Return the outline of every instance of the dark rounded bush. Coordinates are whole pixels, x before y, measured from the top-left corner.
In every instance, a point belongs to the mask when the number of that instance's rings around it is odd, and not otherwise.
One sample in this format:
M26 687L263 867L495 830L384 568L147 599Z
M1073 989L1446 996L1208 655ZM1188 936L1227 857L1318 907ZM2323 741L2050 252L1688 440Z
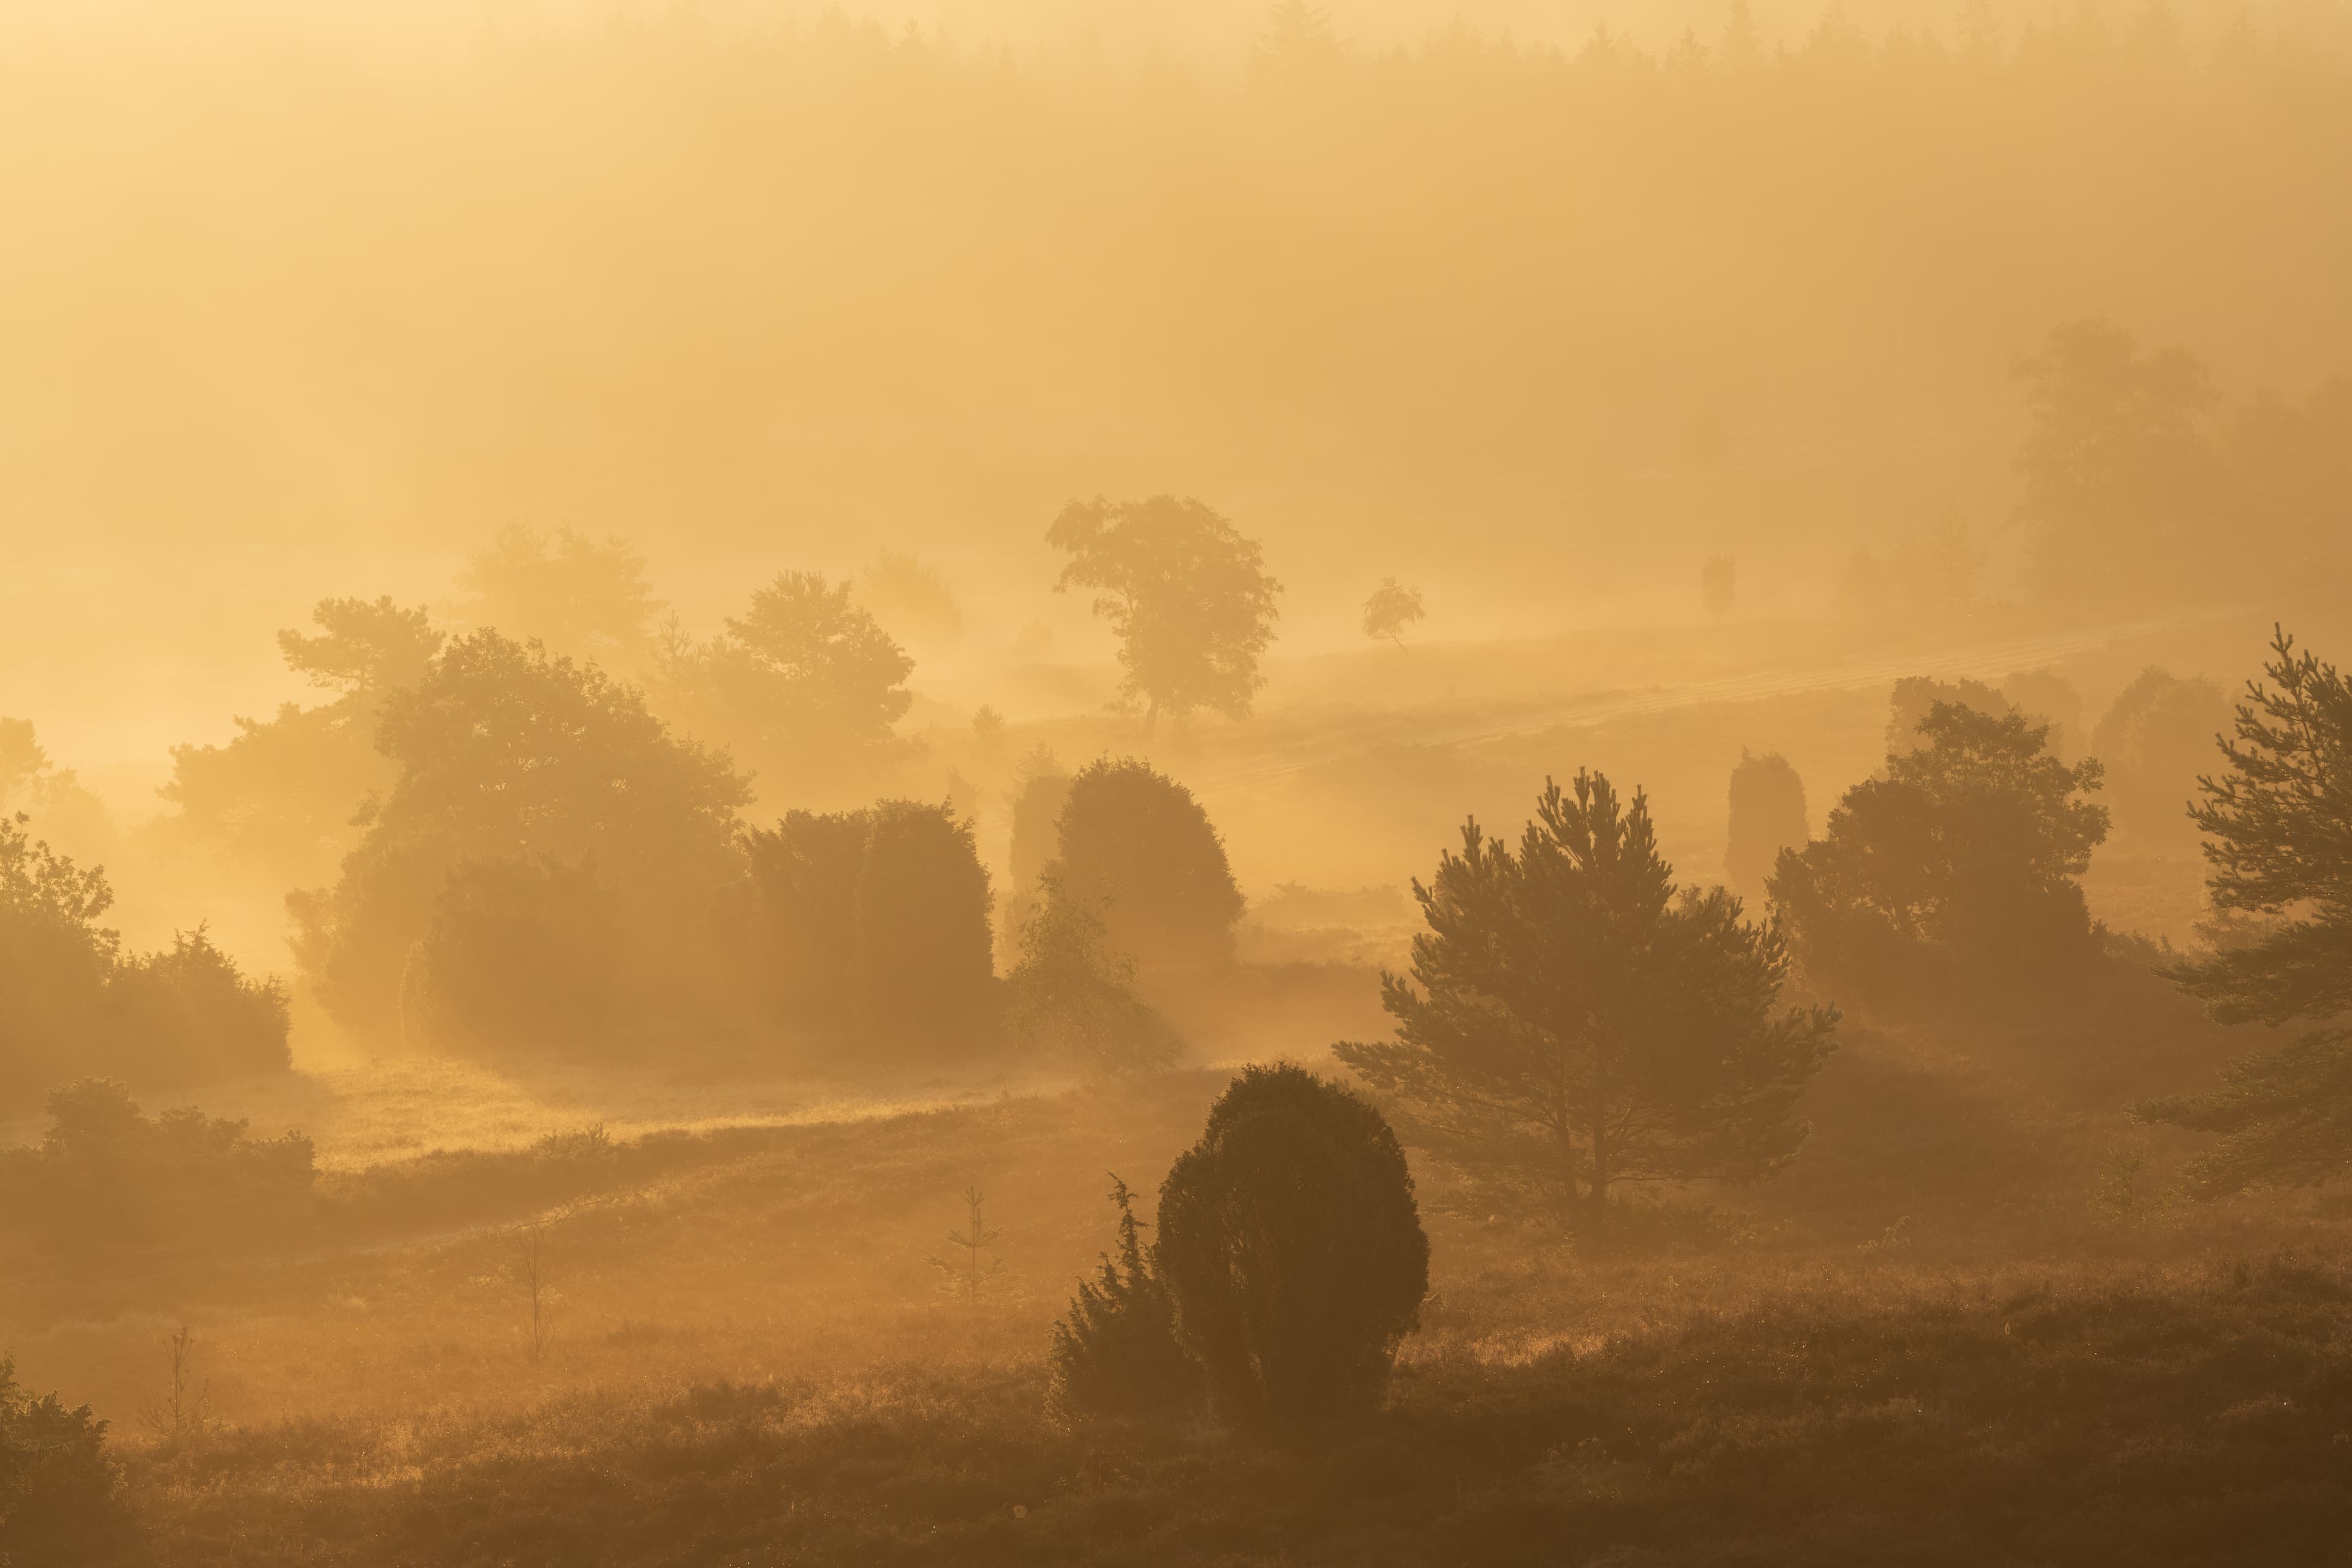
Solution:
M1058 824L1056 875L1068 894L1101 915L1112 947L1134 961L1144 978L1226 968L1234 962L1234 929L1245 907L1219 835L1189 789L1139 761L1103 759L1088 766L1071 781Z
M1245 1068L1214 1104L1201 1141L1177 1161L1161 1190L1158 1264L1176 1304L1180 1339L1202 1367L1219 1415L1238 1427L1291 1435L1377 1408L1402 1336L1416 1328L1427 1284L1428 1249L1404 1153L1388 1123L1372 1105L1294 1065Z

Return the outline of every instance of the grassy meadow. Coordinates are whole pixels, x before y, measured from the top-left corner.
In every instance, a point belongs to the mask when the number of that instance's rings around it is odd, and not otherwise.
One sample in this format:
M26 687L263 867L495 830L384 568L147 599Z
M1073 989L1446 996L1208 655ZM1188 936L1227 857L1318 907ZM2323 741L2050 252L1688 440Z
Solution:
M2158 1149L2133 1208L2115 1202L2116 1152L2129 1135L2090 1089L1991 1099L1966 1057L1927 1041L1859 1035L1811 1091L1815 1143L1776 1186L1657 1214L1617 1258L1580 1257L1528 1215L1474 1214L1439 1175L1422 1181L1433 1254L1432 1294L1380 1420L1322 1451L1258 1448L1211 1433L1071 1429L1048 1416L1045 1331L1109 1233L1108 1172L1149 1189L1193 1134L1223 1075L1190 1070L1127 1089L1047 1088L621 1137L574 1130L506 1147L333 1165L307 1242L79 1258L11 1274L1 1299L27 1374L82 1392L114 1419L140 1533L122 1559L160 1564L1486 1562L2191 1562L2255 1541L2270 1561L2326 1561L2350 1509L2337 1446L2352 1439L2352 1212L2320 1194L2189 1209L2166 1200ZM156 1430L165 1334L185 1322L202 1410L181 1433ZM982 1190L991 1230L976 1293L940 1268L968 1185ZM535 1353L520 1247L537 1238L547 1328Z

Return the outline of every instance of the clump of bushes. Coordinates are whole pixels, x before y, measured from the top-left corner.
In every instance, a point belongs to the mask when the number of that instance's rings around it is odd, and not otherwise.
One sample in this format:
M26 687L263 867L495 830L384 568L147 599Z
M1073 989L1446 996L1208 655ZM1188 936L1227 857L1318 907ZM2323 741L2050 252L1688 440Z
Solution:
M57 1250L79 1252L164 1245L247 1245L304 1229L311 1219L316 1175L313 1144L299 1131L270 1140L252 1137L245 1121L209 1118L191 1107L147 1117L121 1083L92 1079L58 1089L47 1096L51 1123L39 1144L0 1152L0 1229Z
M990 884L968 822L959 821L947 805L889 800L865 810L834 814L792 811L772 828L745 835L749 882L719 908L723 934L755 1007L770 1023L803 1037L824 1037L903 1058L935 1059L992 1039L996 1027Z
M84 868L30 837L20 817L0 817L0 1101L28 1100L60 1081L97 1070L156 1086L178 1086L211 1077L289 1068L287 996L277 980L248 978L201 928L178 936L170 951L125 954L118 932L99 923L114 900L101 869Z
M1157 1244L1141 1247L1123 1184L1113 1191L1121 1211L1119 1257L1086 1285L1056 1331L1053 1348L1058 1403L1070 1414L1138 1415L1184 1408L1200 1386L1220 1419L1242 1431L1294 1438L1378 1408L1402 1336L1416 1329L1427 1288L1429 1250L1402 1147L1378 1110L1348 1091L1291 1065L1247 1068L1213 1105L1201 1141L1177 1161L1161 1188ZM1195 1367L1196 1386L1175 1369L1180 1358Z

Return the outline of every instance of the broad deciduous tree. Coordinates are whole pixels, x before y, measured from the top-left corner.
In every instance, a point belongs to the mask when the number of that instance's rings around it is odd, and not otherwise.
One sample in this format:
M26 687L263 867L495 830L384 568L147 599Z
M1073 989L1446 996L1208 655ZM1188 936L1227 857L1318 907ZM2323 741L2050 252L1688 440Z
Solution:
M1395 578L1388 576L1368 598L1363 608L1362 630L1369 638L1392 641L1402 649L1403 630L1426 617L1420 589L1402 584Z
M596 875L614 889L648 954L686 946L685 931L698 931L712 890L733 873L730 839L748 791L725 755L675 738L646 709L640 694L598 669L485 630L451 640L415 685L387 695L377 731L378 747L398 768L395 784L367 815L366 832L331 889L290 896L298 956L326 1005L347 1027L376 1038L398 1037L402 989L412 946L426 934L446 874L467 861L532 855L575 866L593 860Z
M2095 758L2070 766L2045 753L2049 729L2012 711L1997 715L1937 700L1918 725L1921 748L1889 756L1884 776L1853 786L1832 812L1822 837L1781 857L1769 888L1799 957L1814 982L1910 1001L1960 973L1999 972L2010 980L2068 972L2096 952L2096 935L2077 880L2108 828L2105 809L2085 798L2104 776Z
M1198 500L1162 495L1134 502L1071 501L1049 527L1046 542L1070 556L1055 583L1056 593L1075 586L1095 590L1093 608L1121 637L1122 700L1145 707L1147 737L1163 711L1181 717L1201 707L1235 718L1245 716L1263 680L1258 662L1273 637L1280 584L1264 570L1260 545L1238 532L1231 522Z

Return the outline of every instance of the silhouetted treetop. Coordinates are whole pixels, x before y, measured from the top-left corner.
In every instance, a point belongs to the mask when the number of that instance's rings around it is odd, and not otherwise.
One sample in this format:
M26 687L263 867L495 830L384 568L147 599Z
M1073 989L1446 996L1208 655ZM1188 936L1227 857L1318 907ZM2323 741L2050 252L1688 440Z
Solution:
M313 636L290 628L278 631L278 641L288 667L318 685L347 691L377 690L411 684L420 677L445 640L443 634L432 628L425 608L402 609L387 595L372 602L355 598L322 599L313 610L312 620L320 631Z
M387 833L411 833L429 827L467 835L506 849L521 847L562 854L598 847L616 859L663 858L691 842L723 848L750 792L723 754L676 738L647 710L641 693L595 668L487 630L453 638L421 681L387 698L378 732L378 747L402 768L376 818Z
M829 584L820 573L786 571L753 593L744 615L728 618L721 635L700 646L675 637L660 657L657 686L667 706L694 732L723 740L756 769L767 792L832 789L869 779L900 750L891 729L914 700L905 683L915 663L866 610L853 600L849 582Z
M12 810L40 777L49 770L49 760L45 750L37 742L35 725L28 720L0 717L0 812Z
M489 545L473 553L457 582L469 596L457 606L462 616L478 628L498 630L517 641L535 639L565 655L608 663L633 659L649 647L654 619L665 605L652 592L644 556L619 537L598 542L568 527L548 532L517 524L500 530Z
M932 645L948 646L959 641L963 632L963 617L954 595L942 574L910 552L885 550L857 576L858 596L885 622L898 628L901 634Z

